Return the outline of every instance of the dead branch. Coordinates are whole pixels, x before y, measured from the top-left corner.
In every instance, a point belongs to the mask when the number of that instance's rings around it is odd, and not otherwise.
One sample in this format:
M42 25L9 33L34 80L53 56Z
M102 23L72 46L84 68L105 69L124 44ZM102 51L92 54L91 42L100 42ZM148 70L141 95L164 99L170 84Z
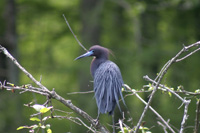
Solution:
M137 124L135 132L136 133L138 132L139 128L144 117L153 99L153 97L159 86L159 85L167 71L173 63L175 63L183 60L200 50L199 48L198 48L192 52L181 58L180 56L184 53L188 51L190 48L194 47L199 46L200 42L200 41L197 42L188 46L184 46L176 55L165 64L154 81L157 81L154 83L156 83L155 87L151 94L148 102L145 107L141 116ZM190 102L190 100L183 100L185 105L183 120L182 120L180 132L182 133L184 129L185 122L187 119L188 118L186 112L187 114L188 108L188 106Z
M55 92L54 90L52 91L50 91L32 76L25 68L21 66L15 58L8 52L6 48L5 48L0 45L0 52L3 52L15 65L35 83L39 88L36 88L31 86L27 86L27 88L11 86L5 86L5 85L1 83L1 88L14 89L25 91L27 91L35 93L42 95L49 96L47 97L55 99L63 104L72 110L77 114L81 116L85 119L96 129L101 131L102 132L107 133L109 132L100 122L96 123L95 119L94 119L89 115L85 112L74 105L72 104L71 100L67 100L62 97Z

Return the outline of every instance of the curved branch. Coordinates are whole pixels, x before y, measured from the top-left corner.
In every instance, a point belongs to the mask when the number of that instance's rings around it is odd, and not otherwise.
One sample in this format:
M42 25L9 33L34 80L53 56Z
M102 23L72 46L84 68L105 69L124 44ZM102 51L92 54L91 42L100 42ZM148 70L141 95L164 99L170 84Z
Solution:
M95 129L100 130L100 131L105 133L109 133L109 131L102 125L98 122L97 124L95 120L89 115L85 112L74 105L72 104L71 100L67 100L62 97L55 92L54 90L52 91L50 91L38 81L23 67L19 64L17 60L8 52L6 48L5 48L0 45L0 52L3 52L20 70L25 73L28 77L29 78L35 83L37 83L35 84L41 88L36 88L31 86L27 86L27 88L25 87L26 88L15 86L7 86L7 87L3 84L1 82L1 88L14 89L22 90L24 91L28 91L36 93L43 95L45 95L49 97L57 100L72 110L77 114L81 116L85 119L95 127Z

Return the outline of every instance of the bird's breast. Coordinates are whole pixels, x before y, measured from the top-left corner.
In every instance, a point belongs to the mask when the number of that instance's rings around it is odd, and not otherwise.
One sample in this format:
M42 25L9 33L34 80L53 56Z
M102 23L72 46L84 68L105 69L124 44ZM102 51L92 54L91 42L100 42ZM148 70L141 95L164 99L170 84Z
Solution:
M106 62L106 60L95 58L94 57L91 63L91 67L90 70L93 77L94 79L94 75L96 71L102 63Z

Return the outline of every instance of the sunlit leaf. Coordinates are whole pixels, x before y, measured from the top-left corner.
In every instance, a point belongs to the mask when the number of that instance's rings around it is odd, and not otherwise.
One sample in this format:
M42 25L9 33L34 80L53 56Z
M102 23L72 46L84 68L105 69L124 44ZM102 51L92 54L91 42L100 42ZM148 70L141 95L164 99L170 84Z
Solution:
M149 87L148 91L152 91L154 88L152 85L152 84L149 83Z
M47 133L52 133L52 130L51 129L47 129Z
M200 89L195 90L195 93L199 93L200 91Z
M145 130L149 130L149 128L140 126L140 128L138 129Z
M40 119L36 117L33 117L29 119L32 121L40 121Z
M45 113L49 111L52 107L46 107L48 108L45 107L40 110L41 113Z
M155 88L151 87L148 87L150 88L147 90L151 91Z
M172 96L171 92L168 92L169 96L171 97Z
M29 128L27 126L21 126L16 129L18 130L22 130L20 129Z
M28 87L32 85L29 84L25 85L24 84L24 88L30 88Z
M13 83L7 82L7 84L13 87L15 87L15 85Z

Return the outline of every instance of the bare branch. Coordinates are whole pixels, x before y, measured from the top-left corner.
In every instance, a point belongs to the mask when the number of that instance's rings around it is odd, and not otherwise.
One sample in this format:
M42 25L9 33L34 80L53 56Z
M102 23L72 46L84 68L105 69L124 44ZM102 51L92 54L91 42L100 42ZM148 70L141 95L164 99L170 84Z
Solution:
M175 62L177 62L177 58L180 58L178 57L190 48L195 46L199 46L200 42L199 40L198 42L197 42L186 47L185 45L171 60L170 60L166 63L159 73L155 80L155 81L157 80L155 87L151 94L148 102L145 107L141 116L137 124L135 132L136 133L138 132L139 128L144 117L152 101L154 95L157 90L162 79L171 65ZM185 108L184 112L187 113L187 111L186 110L189 104L188 101L185 100ZM186 116L185 118L185 114L181 125L182 126L184 126L185 123L184 123L187 118ZM181 127L181 130L185 128ZM184 59L187 58L186 56ZM191 56L193 54L192 52Z
M163 117L162 119L162 116L155 110L150 106L149 105L150 110L157 115L157 116L166 126L172 133L176 133L175 132L169 125L168 122L165 121ZM124 85L127 89L131 90L134 95L136 95L136 97L140 100L146 105L147 105L147 101L146 103L135 91L132 91L132 90L128 85L124 84Z
M75 92L67 93L68 95L77 94L83 94L94 93L94 91L87 91L83 92Z
M183 118L181 124L181 126L180 133L183 133L184 132L186 120L187 120L189 115L187 114L188 110L188 106L189 106L191 100L185 100L185 105Z
M16 89L20 90L33 92L36 93L47 96L50 98L56 99L57 100L62 103L66 106L68 107L76 113L83 117L85 119L90 123L91 123L94 128L101 131L101 132L108 133L110 132L103 126L99 123L97 124L95 120L89 115L85 112L74 105L72 104L71 100L67 100L62 97L55 92L54 90L52 91L50 91L38 81L24 68L20 65L17 61L5 48L0 45L0 52L3 52L13 63L29 77L35 84L41 88L33 88L30 86L24 87L26 88L21 87L17 87L13 86L9 88L9 86L6 87L9 89ZM6 88L5 83L2 85L1 83L1 88Z
M63 15L63 16L67 25L69 28L74 37L80 46L86 51L88 51L81 43L78 39L74 33L67 20L64 14Z
M29 78L38 86L44 90L48 93L50 93L50 91L38 81L23 67L19 64L17 60L8 52L6 48L5 48L0 45L0 51L1 51L9 58L10 58L13 63L21 70L25 73L28 77Z
M152 101L154 95L157 90L160 83L163 77L169 68L176 58L173 58L169 61L171 62L167 65L166 66L163 70L163 72L161 72L156 85L150 96L149 100L145 107L141 116L137 124L136 128L135 133L137 133L141 124L142 120L144 117Z
M76 117L74 118L76 119L82 123L82 125L83 125L91 131L95 133L97 133L99 132L95 130L85 124L80 118Z
M147 75L143 77L144 79L153 83L154 84L158 84L160 88L161 87L165 89L173 94L177 97L183 102L185 102L185 100L180 96L172 90L165 86L161 84L159 84L155 81L151 79L147 76Z
M200 49L200 47L198 47L198 48L191 52L185 56L181 58L176 60L176 62L179 62L187 58L193 54L199 51ZM184 50L187 51L189 51L187 50L195 46L199 46L200 45L200 41L197 42L187 47L184 47Z
M123 124L122 120L119 119L120 131L121 129L122 133L124 133L123 125L121 124Z
M139 128L144 117L148 109L149 109L154 113L155 113L162 123L158 122L158 124L162 126L164 131L166 132L167 128L172 132L175 133L174 129L172 129L170 124L164 120L160 114L153 109L150 105L155 93L159 89L171 92L175 96L182 101L182 105L180 106L184 105L184 111L182 120L181 124L180 133L183 133L186 128L185 126L189 115L187 114L188 112L188 108L191 101L192 100L187 100L179 95L179 93L183 93L187 95L199 95L200 93L196 93L190 92L183 90L179 91L175 91L166 86L162 85L161 82L164 76L167 72L170 67L173 63L179 62L189 57L195 53L200 50L199 45L200 45L200 41L197 42L188 46L183 46L183 48L171 59L163 66L157 77L153 80L147 76L142 77L148 81L152 83L152 87L154 88L151 94L148 102L146 102L136 93L138 92L133 90L129 87L129 90L139 99L146 105L137 124L135 132L136 133L138 132ZM90 127L86 124L79 118L75 118L67 117L71 119L69 120L74 120L75 122L79 121L78 123L83 125L91 131L94 132L98 132L95 130L101 130L99 131L107 133L109 132L104 126L99 123L97 124L95 119L94 119L85 112L74 105L72 104L71 100L67 100L62 97L55 92L54 89L51 91L41 84L41 77L39 82L24 68L20 65L17 61L5 48L0 45L0 53L3 52L14 64L32 80L38 87L34 87L30 85L17 86L9 84L4 81L4 83L0 82L0 89L13 90L19 90L21 94L27 92L31 92L46 96L50 99L52 98L57 100L72 110L77 114L78 114L88 121L91 125L91 127ZM197 104L194 133L197 133L199 129L200 107L200 104L198 99ZM63 13L63 16L70 30L76 39L79 44L83 49L87 51L83 45L82 45L74 34L67 20ZM70 94L78 94L93 93L93 91L89 91L87 92L79 92L67 93ZM123 133L123 130L124 132L122 124L123 125L122 121L119 121L120 128ZM194 47L198 47L196 49L189 53L187 53L189 49ZM139 92L151 92L149 91L137 91ZM62 118L64 116L59 116L56 118Z
M197 103L196 112L195 124L194 133L198 133L199 132L200 120L200 99L197 99Z
M158 121L158 123L157 121L158 125L162 126L163 129L165 133L168 133L166 129L166 126L162 124L162 123Z

